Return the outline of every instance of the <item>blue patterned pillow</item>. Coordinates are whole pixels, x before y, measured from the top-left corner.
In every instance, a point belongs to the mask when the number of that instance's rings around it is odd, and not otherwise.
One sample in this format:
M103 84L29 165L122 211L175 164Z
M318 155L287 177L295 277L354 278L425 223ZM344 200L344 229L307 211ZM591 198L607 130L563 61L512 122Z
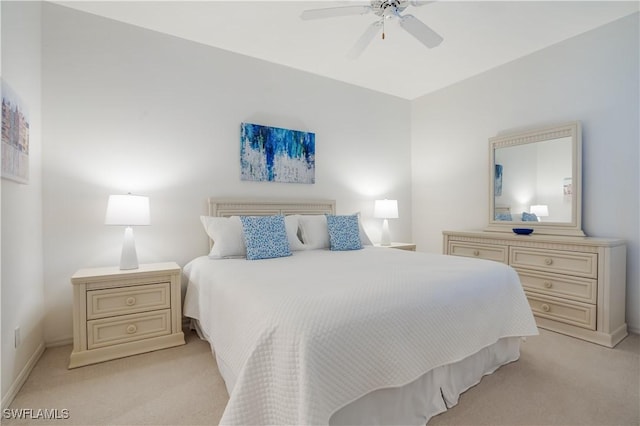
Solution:
M512 217L510 213L496 213L495 216L495 220L500 221L512 221Z
M246 259L251 260L290 256L291 253L286 232L284 216L241 216L243 231L247 252Z
M537 215L533 213L522 212L522 221L532 221L537 222L538 220Z
M360 239L358 219L357 215L338 216L332 215L326 215L328 229L330 242L330 249L336 251L355 250L362 249L362 244Z

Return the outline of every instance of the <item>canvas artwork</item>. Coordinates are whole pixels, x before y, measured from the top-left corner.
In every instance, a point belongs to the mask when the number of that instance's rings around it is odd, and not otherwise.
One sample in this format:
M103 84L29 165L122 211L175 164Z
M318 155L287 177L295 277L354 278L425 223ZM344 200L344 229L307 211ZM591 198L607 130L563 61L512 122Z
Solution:
M241 180L314 184L315 180L315 133L299 131L248 123L241 123Z
M503 166L499 164L495 164L495 175L494 188L494 192L495 196L501 196L502 194L502 178Z
M22 183L28 183L29 173L29 122L28 115L23 104L14 91L2 80L2 113L1 160L2 164L1 169L1 173L2 177Z

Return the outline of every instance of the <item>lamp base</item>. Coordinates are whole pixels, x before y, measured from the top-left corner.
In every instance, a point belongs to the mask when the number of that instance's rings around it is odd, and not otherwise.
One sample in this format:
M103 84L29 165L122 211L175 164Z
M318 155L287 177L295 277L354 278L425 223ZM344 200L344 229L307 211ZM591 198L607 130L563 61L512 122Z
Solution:
M381 240L380 246L389 246L391 245L391 241L389 229L388 220L384 218L383 222Z
M139 267L135 245L135 242L133 234L133 230L130 226L125 228L124 238L121 256L120 265L120 270L125 270L136 269Z

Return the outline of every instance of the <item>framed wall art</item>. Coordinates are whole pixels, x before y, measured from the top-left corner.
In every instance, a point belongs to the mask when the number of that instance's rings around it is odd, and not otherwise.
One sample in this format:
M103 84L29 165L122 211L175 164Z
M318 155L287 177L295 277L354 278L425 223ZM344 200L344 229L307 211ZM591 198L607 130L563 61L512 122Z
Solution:
M314 184L315 180L315 133L272 127L249 123L241 123L241 180Z
M501 196L502 194L502 180L503 166L499 164L495 164L495 171L494 186L494 190L495 196Z
M1 177L21 183L27 184L29 179L29 118L24 104L11 87L3 80L1 81L2 94L1 167Z

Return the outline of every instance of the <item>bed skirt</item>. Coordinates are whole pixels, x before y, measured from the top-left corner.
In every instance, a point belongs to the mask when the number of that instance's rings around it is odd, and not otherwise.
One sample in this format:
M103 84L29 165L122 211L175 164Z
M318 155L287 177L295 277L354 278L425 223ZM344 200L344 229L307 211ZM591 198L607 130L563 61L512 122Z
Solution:
M502 366L519 359L522 337L506 337L468 357L456 362L433 369L407 385L397 388L386 388L373 391L348 404L334 413L329 420L329 425L425 425L431 417L439 414L456 405L461 394L481 381L483 376L492 373ZM218 357L210 340L202 331L197 321L192 319L191 326L198 334L200 338L209 342L228 392L232 391L236 379L224 361Z
M433 369L414 381L402 387L376 390L362 397L334 413L330 419L330 425L425 425L430 418L456 405L461 394L478 383L484 375L491 374L501 366L519 359L520 337L501 338L499 341L460 361Z

